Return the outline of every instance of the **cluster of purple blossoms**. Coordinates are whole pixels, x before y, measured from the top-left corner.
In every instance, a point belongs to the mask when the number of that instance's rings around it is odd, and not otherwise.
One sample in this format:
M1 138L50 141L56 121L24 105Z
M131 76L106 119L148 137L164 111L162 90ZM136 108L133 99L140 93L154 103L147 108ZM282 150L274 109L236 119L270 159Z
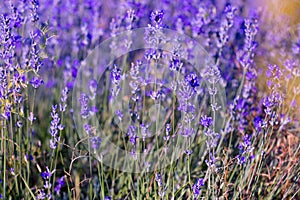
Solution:
M165 192L163 186L163 180L161 176L161 174L157 173L155 173L155 180L159 188L158 191L159 196L162 198L165 196Z
M61 97L59 107L61 112L65 112L67 107L67 101L69 90L66 86L62 91L61 93Z
M207 137L206 144L208 149L212 149L216 147L220 138L220 134L215 131L213 127L213 123L214 123L212 118L211 117L203 116L202 115L200 123L204 128L203 132Z
M39 21L38 12L38 8L39 2L36 0L35 1L31 1L32 7L23 1L15 2L4 2L4 8L0 18L1 27L0 54L1 60L2 60L0 68L0 93L1 105L5 108L1 111L1 115L5 120L10 120L13 115L20 117L18 113L22 113L24 109L24 102L28 100L24 93L24 88L26 88L29 82L35 89L40 87L44 82L40 75L38 74L43 64L41 56L41 45L37 44L41 37L40 30L36 27L31 27L33 23ZM36 119L31 111L27 117L31 124ZM35 19L31 22L26 20L28 13ZM22 127L22 121L18 120L17 125L18 129ZM30 27L28 31L25 27ZM15 114L11 113L12 109ZM34 108L30 108L30 110L34 110ZM33 77L30 80L29 77Z
M185 80L182 80L180 83L181 88L180 86L178 93L178 97L179 105L178 110L179 110L185 113L193 112L194 110L194 106L191 102L191 101L195 94L194 88L191 87L189 81Z
M50 140L50 148L55 149L56 149L60 140L59 131L63 130L64 128L60 121L61 120L58 113L57 112L57 105L52 105L52 109L51 114L52 120L50 124L50 131L49 129L52 138Z
M31 55L30 60L29 62L32 69L33 69L34 73L38 73L39 72L41 68L43 63L42 62L40 56L40 51L37 43L36 42L39 36L37 33L31 33L31 42L32 40L30 54Z
M61 188L65 185L65 179L64 181L65 177L66 176L63 176L57 180L57 184L54 189L54 191L55 191L58 196L60 193Z
M140 99L140 95L139 95L141 83L140 70L142 63L141 61L137 61L136 64L132 63L131 64L130 71L130 75L131 81L130 79L129 85L131 89L131 95L132 95L131 99L135 102L136 102Z
M37 0L32 0L30 1L31 5L31 12L32 22L37 22L39 19L38 11L39 5L39 1Z
M116 66L118 65L114 65L113 69L111 71L111 80L113 84L112 92L112 96L114 97L118 95L120 91L120 84L122 75L121 74L121 70Z
M256 151L252 142L260 139L260 133L269 131L279 124L282 126L288 124L297 132L299 123L298 117L292 116L282 108L288 91L282 84L281 79L285 79L288 84L292 77L299 78L300 74L298 58L300 50L300 33L293 45L286 39L276 45L291 49L292 53L287 52L273 53L277 65L269 65L267 73L269 94L265 91L258 92L257 79L261 69L256 67L255 55L259 47L255 39L258 32L258 22L256 18L242 19L247 13L246 1L231 1L232 5L223 0L219 2L207 0L201 1L162 1L158 4L145 1L127 1L117 5L113 2L92 1L60 1L16 0L2 3L4 12L9 11L1 15L0 58L0 88L1 124L4 128L2 119L8 121L13 120L21 133L29 123L33 127L37 116L44 118L39 114L32 112L36 109L31 107L31 98L24 89L29 84L37 90L45 81L47 87L58 86L60 76L64 76L64 83L67 87L62 90L58 113L58 105L52 105L50 132L51 134L50 147L56 149L60 139L58 134L63 128L61 120L67 107L67 94L72 88L80 65L90 51L105 38L116 35L122 31L148 25L150 30L145 37L145 41L156 47L167 40L162 33L162 28L167 27L190 36L204 44L210 56L214 59L214 63L200 76L186 68L186 62L182 59L186 53L186 61L194 56L180 46L175 46L167 61L172 75L177 73L185 76L182 80L175 80L173 89L178 92L178 109L181 113L180 117L174 114L174 122L166 120L165 134L163 138L165 142L170 140L171 134L178 134L187 137L195 135L198 131L190 127L198 115L196 106L191 103L195 95L199 93L202 78L208 82L208 91L212 101L210 105L212 110L210 114L201 116L200 120L209 150L207 164L209 168L213 167L221 155L213 153L213 148L225 146L231 150L232 145L238 144L239 154L237 158L239 164L249 163ZM129 99L135 101L130 108L131 122L127 132L128 140L132 146L137 147L137 134L141 133L144 142L153 131L150 123L143 121L145 116L139 113L142 109L140 102L144 101L139 86L152 80L141 80L141 63L134 63L135 57L128 56L128 61L133 62L130 71L130 87L132 94ZM233 134L235 143L227 146L228 137L224 134L223 143L219 144L220 137L214 125L220 125L214 114L221 108L215 100L219 91L216 83L226 87L226 95L233 100L230 113L224 113L224 118L230 114L231 116L224 132ZM81 118L86 119L98 111L97 107L91 107L91 100L96 99L97 81L92 79L88 84L89 92L80 94ZM121 69L114 65L111 74L112 85L111 89L113 98L121 92L120 84L123 78ZM157 103L163 102L166 95L162 88L163 80L157 80L158 87L145 94ZM158 63L166 56L161 50L150 49L146 51L145 58L149 64ZM92 150L98 149L102 140L96 134L95 128L85 124ZM49 181L52 173L48 171L41 173L45 183L44 190L39 191L39 199L51 198L45 193L51 186ZM200 190L204 185L204 179L199 179L192 188L196 199L200 197ZM164 197L162 176L155 174L155 179L159 187L159 196ZM64 178L60 177L54 190L59 193L64 184ZM118 109L115 113L120 121L128 114ZM290 103L293 109L297 110L297 99L293 98ZM300 92L300 87L294 86L292 95L297 96ZM264 33L262 38L258 37L259 41L263 41L265 37L275 37L276 35ZM280 62L288 59L284 66L287 71L282 71ZM115 42L110 45L112 52L117 51ZM124 46L129 49L130 41L124 40ZM18 173L18 169L11 168L11 174ZM180 124L176 124L177 117L183 119ZM143 17L150 14L150 23ZM260 51L260 56L267 57L267 53ZM251 192L257 189L255 185L251 186ZM53 72L46 77L42 73ZM13 141L19 142L17 138L13 135ZM189 156L193 151L185 150ZM44 65L49 61L49 69ZM257 99L263 97L261 104ZM42 22L46 17L47 23ZM24 122L22 118L25 112ZM290 123L294 119L294 124ZM236 136L236 132L241 134Z
M170 138L171 128L170 124L166 124L165 132L165 136L163 137L165 141L169 141Z
M171 54L169 62L169 69L172 71L176 71L180 72L183 66L183 62L182 59L186 57L186 51L182 46L178 40L178 44L177 44L174 46L172 48ZM197 80L195 76L194 78L196 80Z
M245 30L245 35L244 46L243 50L238 54L239 61L243 68L247 69L251 67L251 65L253 65L254 52L255 48L256 50L257 44L255 41L255 37L258 31L258 23L257 19L246 19L244 23L245 27L244 32Z
M199 178L196 183L192 186L193 194L194 194L194 198L195 200L198 199L199 195L200 195L201 189L204 185L205 183L204 184L204 179L200 178Z
M149 44L155 47L159 47L158 46L166 41L166 39L162 31L163 25L164 27L163 23L164 11L160 10L156 10L151 12L151 18L150 16L151 22L151 24L148 24L148 29L145 34L145 41ZM154 53L151 57L156 60L160 58L161 55L158 50L150 49L150 53L151 51Z
M282 70L276 65L268 65L268 69L266 73L266 75L269 79L267 82L267 86L268 86L271 92L271 94L264 98L263 101L264 111L267 117L268 122L271 126L278 125L279 121L279 115L278 108L280 108L284 100L284 96L281 90L281 84Z
M50 179L53 173L52 171L51 173L48 167L46 167L46 171L42 172L40 173L42 174L40 174L43 180L44 184L42 189L39 189L37 193L38 193L36 197L38 199L52 199L51 188L52 186L50 182Z
M243 141L238 147L240 151L238 157L237 155L238 163L241 164L246 164L248 160L251 161L254 159L254 154L253 156L254 148L251 142L251 136L247 134L243 137Z
M95 151L98 150L100 146L102 141L101 139L97 134L97 132L95 128L88 124L84 124L83 127L85 131L89 137L89 141L91 146L91 149Z
M137 136L136 131L136 127L134 125L130 125L128 128L127 135L129 138L130 143L134 146L136 145L136 140Z
M90 138L91 148L94 150L100 149L99 148L102 141L100 137L98 136L94 136Z
M80 96L79 100L81 107L81 109L80 114L83 119L85 119L89 117L90 113L89 103L89 99L88 95L87 95L84 93L83 92Z
M36 89L39 88L43 83L44 85L44 81L41 79L35 76L30 80L30 84Z
M142 140L145 141L146 137L149 136L150 132L149 134L149 125L147 124L142 123L140 126L141 136L142 136Z
M195 73L191 73L187 75L186 76L185 78L188 83L189 83L191 87L195 89L196 87L200 86L199 83L199 81L197 75Z
M237 10L237 8L232 6L233 5L228 4L225 8L224 10L225 18L221 22L220 30L218 36L219 34L219 39L217 42L217 46L220 50L221 49L225 46L229 39L229 35L228 33L230 29L234 24L234 18L236 14ZM219 54L218 56L220 56Z
M162 20L164 15L164 11L162 10L155 10L157 11L153 11L151 14L150 19L153 26L158 28L158 27L162 26Z
M34 112L30 112L28 119L31 123L32 124L34 120L35 122L36 118L33 113Z
M209 117L205 115L206 116L201 116L200 123L203 127L208 128L213 124L213 121L212 117Z

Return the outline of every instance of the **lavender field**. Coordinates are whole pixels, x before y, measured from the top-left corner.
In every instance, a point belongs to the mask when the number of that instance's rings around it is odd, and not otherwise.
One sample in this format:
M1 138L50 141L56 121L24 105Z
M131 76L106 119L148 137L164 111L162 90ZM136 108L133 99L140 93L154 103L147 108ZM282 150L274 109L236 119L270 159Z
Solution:
M300 0L163 0L159 1L139 0L1 0L0 5L0 153L0 199L16 200L39 199L151 200L158 199L265 200L300 199Z

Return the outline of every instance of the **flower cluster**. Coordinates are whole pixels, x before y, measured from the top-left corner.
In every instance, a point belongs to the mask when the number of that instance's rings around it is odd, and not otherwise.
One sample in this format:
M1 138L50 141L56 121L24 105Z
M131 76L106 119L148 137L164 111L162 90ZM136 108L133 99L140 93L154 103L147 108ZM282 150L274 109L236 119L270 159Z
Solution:
M50 148L55 149L56 149L60 140L60 136L59 131L63 130L64 128L64 127L61 123L59 115L57 112L57 105L52 105L52 109L51 114L52 120L50 124L50 128L49 132L50 132L52 138L50 140Z
M292 1L284 1L278 6L272 1L272 9L277 10L270 17L267 6L260 10L254 1L244 0L230 1L220 0L144 1L58 0L13 0L0 2L0 118L1 144L0 199L21 199L30 195L32 199L140 199L188 199L192 194L194 199L272 199L299 199L299 135L300 27L298 18L288 20L290 14L299 7ZM93 55L99 44L105 44L108 38L111 42L103 50L108 54ZM147 47L128 52L136 42ZM73 94L73 105L70 104L69 94ZM117 148L106 148L109 142ZM193 184L194 177L204 177L198 179ZM279 12L285 12L284 20ZM146 27L144 33L140 33L142 27ZM131 155L133 159L127 159L125 155ZM103 72L101 77L97 77L98 72ZM86 89L78 94L77 89ZM131 175L127 171L139 172ZM115 58L120 53L129 52ZM177 150L184 147L183 152Z
M36 199L52 199L51 188L52 186L50 182L50 179L53 173L52 171L51 173L48 167L46 167L46 171L42 172L41 172L40 176L42 177L44 183L43 188L38 190L37 194Z
M193 193L194 195L194 199L198 199L199 196L201 191L201 187L205 186L204 185L204 179L200 178L201 179L198 179L196 183L192 186Z

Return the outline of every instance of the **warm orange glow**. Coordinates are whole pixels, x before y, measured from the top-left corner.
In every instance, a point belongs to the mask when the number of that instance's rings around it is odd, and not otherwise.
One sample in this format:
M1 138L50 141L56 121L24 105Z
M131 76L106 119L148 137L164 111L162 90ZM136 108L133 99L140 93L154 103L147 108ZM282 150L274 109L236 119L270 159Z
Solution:
M263 7L264 12L263 13L263 17L260 25L266 25L274 28L271 30L275 34L282 34L282 37L286 39L286 37L291 37L291 40L294 40L295 33L298 27L299 26L296 25L300 23L300 0L255 0L254 6L258 8L259 7ZM293 96L293 88L300 84L300 77L295 80L289 82L291 83L282 83L288 88L286 99L284 103L286 108L290 107ZM272 63L269 64L276 64L283 68L284 66L284 61L280 57L280 52L276 49L272 49L276 56L273 55L271 59ZM259 87L264 90L268 87L265 84L266 80L263 76L258 79ZM266 69L265 62L261 62L266 59L265 56L257 58L257 66ZM300 105L300 94L295 99L298 105Z
M257 0L255 1L265 7L267 12L269 12L274 16L272 17L279 18L277 17L288 19L289 23L294 24L296 24L300 22L300 0Z

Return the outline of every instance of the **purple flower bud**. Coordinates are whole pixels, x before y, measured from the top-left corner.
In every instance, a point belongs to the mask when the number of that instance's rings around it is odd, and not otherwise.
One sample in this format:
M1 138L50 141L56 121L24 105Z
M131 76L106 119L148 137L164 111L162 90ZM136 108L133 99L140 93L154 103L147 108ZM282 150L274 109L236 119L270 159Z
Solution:
M212 117L208 117L205 115L206 116L201 116L200 123L201 125L207 128L211 126L213 124L213 120Z
M83 129L84 127L84 129L87 133L89 136L91 134L91 130L92 130L91 126L88 124L84 124Z
M54 187L54 191L58 194L59 194L61 189L64 185L65 183L64 178L66 177L63 176L57 180L57 184L55 188Z
M101 137L95 136L91 138L90 137L91 147L91 148L95 150L99 148L102 141L100 138Z
M52 174L49 169L50 168L46 167L46 171L42 172L41 173L41 177L44 179L49 179L52 175Z
M201 179L198 179L196 183L192 186L193 193L196 199L197 197L198 199L199 194L200 196L201 187L205 186L204 185L204 179L200 178Z
M40 87L40 86L44 84L44 81L43 80L38 78L38 76L37 78L36 76L32 78L30 82L31 85L36 89Z
M152 24L156 27L160 27L162 24L162 20L164 15L164 11L162 10L155 10L157 11L153 11L151 14L150 19Z
M114 65L114 67L112 71L111 72L111 77L112 81L115 85L119 85L119 83L121 79L121 70L116 66L118 65Z
M35 118L32 112L30 112L30 114L28 118L28 120L32 123L35 119L36 121L36 116Z
M89 115L89 109L88 104L89 100L88 96L84 93L82 93L79 99L79 100L81 107L81 111L80 113L83 119L86 119Z
M192 88L198 87L199 85L199 83L197 75L193 73L186 75L185 80L189 83Z
M119 120L122 121L123 115L122 111L121 110L117 110L116 112L115 110L115 113Z
M16 124L18 128L21 128L23 125L22 121L19 120L19 122L18 120Z
M155 176L155 180L160 188L161 186L162 188L162 184L163 184L161 175L158 173L156 173Z
M149 96L154 100L158 100L159 99L161 95L161 91L155 91L151 90Z
M31 0L31 14L32 22L35 22L39 20L38 9L39 5L39 1L37 0Z

